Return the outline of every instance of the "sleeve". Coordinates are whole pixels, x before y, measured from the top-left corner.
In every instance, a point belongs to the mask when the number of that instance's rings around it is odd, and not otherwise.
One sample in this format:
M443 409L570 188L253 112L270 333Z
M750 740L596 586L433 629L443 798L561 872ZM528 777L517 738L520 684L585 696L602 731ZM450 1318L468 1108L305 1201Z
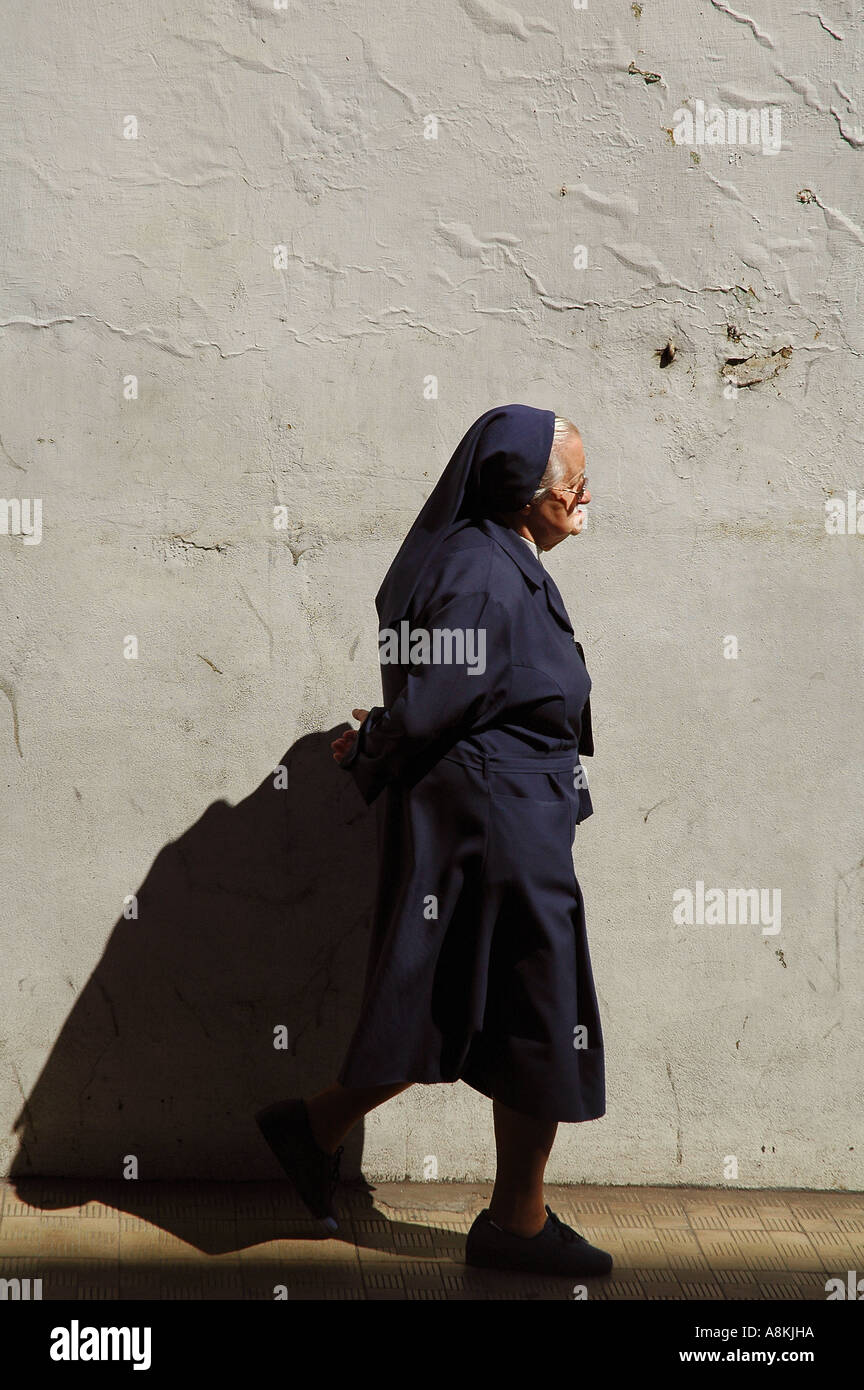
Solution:
M489 719L505 705L510 683L510 634L507 610L486 592L459 595L411 624L412 655L405 684L389 708L378 706L371 709L341 767L351 773L367 804L373 802L388 782L411 770L418 760L438 742Z

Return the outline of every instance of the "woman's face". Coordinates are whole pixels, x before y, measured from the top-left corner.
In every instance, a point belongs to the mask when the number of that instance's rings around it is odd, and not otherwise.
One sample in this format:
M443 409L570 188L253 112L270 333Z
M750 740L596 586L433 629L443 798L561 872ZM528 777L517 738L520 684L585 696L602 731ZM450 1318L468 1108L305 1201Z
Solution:
M585 456L581 438L577 435L567 439L559 452L568 470L564 481L538 502L528 504L524 512L525 523L539 548L544 551L551 549L569 536L581 532L585 522L584 506L592 500L586 481L580 498L579 493L585 479Z

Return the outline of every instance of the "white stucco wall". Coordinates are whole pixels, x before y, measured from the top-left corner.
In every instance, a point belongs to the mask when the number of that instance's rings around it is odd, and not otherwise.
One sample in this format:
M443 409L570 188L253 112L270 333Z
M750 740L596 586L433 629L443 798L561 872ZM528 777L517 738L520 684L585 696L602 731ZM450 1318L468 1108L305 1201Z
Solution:
M42 499L42 539L0 534L3 587L0 736L5 785L0 1052L3 1172L118 1173L133 1153L141 1176L270 1177L276 1172L248 1117L262 1103L327 1085L351 1033L367 941L374 817L315 737L379 697L373 594L400 540L468 424L489 406L517 400L567 413L583 431L593 499L586 533L549 556L591 671L596 756L587 766L596 814L578 829L575 849L607 1046L607 1116L559 1130L549 1180L857 1188L862 1182L862 582L864 535L826 532L824 499L863 489L860 294L864 222L861 25L849 0L802 11L775 0L645 4L475 0L400 5L263 3L38 6L13 0L4 7L3 290L0 314L0 470L6 499ZM413 1089L367 1119L362 1165L369 1178L487 1179L495 1171L490 1103L461 1085ZM782 890L782 927L675 925L672 894L697 885ZM782 148L675 143L677 107L778 109ZM767 378L726 392L725 362L766 357L729 375ZM274 790L271 770L287 758L288 788ZM121 919L127 894L138 895L138 919Z

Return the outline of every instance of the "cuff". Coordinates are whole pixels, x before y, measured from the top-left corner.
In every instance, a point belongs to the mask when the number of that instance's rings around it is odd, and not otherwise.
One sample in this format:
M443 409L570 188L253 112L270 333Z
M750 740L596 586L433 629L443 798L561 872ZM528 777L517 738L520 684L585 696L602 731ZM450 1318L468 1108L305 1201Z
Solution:
M357 732L357 737L348 753L339 764L340 768L349 771L354 767L363 748L366 733L373 723L384 711L384 707L373 707L370 711Z

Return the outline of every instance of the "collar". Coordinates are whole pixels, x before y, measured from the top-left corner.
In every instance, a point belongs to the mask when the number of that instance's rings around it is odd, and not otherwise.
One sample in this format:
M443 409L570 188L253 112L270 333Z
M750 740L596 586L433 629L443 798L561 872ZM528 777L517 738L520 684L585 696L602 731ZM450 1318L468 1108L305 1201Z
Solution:
M546 572L530 543L526 546L524 538L510 528L502 525L488 518L484 518L478 523L480 528L495 541L507 553L520 569L528 581L537 589L545 584Z
M549 609L564 629L572 634L573 629L559 590L530 545L525 545L525 539L510 528L484 517L479 524L481 529L501 546L518 566L527 580L536 589L544 587Z

